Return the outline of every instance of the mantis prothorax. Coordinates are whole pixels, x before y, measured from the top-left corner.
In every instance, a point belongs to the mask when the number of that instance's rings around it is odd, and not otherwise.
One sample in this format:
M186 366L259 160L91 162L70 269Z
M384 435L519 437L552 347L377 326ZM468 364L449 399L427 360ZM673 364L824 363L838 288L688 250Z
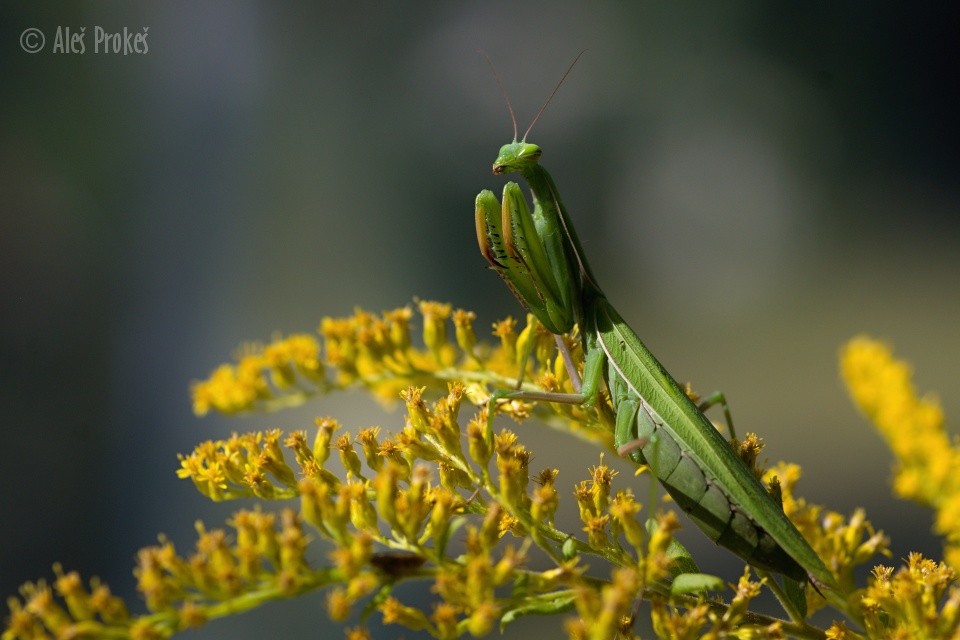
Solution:
M597 283L551 175L540 165L541 149L524 138L517 142L514 118L514 140L501 148L493 166L493 174L519 173L532 191L532 212L516 182L504 186L502 205L488 189L476 196L476 228L481 252L523 305L551 332L560 336L578 325L585 355L582 385L575 394L547 394L552 401L596 405L601 383L606 384L615 418L614 441L620 455L648 465L676 502L707 536L755 567L833 591L838 589L835 578L779 505L694 402L641 341L606 298ZM510 396L524 397L523 391Z

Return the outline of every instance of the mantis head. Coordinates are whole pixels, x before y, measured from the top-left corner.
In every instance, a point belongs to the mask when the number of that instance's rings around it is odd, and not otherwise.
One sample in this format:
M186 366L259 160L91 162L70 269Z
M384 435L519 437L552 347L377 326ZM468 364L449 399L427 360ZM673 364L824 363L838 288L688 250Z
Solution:
M539 110L519 142L517 141L518 133L517 122L508 95L492 62L486 52L481 51L490 66L499 89L505 100L508 108L513 126L514 136L512 142L501 147L498 156L493 165L493 173L497 175L518 172L526 177L528 171L537 165L542 154L541 149L536 145L526 142L526 138L532 129L554 97L573 67L586 50L582 50L576 57Z
M523 141L519 142L514 141L501 147L497 157L493 164L493 173L497 175L518 172L522 173L538 163L543 151L537 145Z

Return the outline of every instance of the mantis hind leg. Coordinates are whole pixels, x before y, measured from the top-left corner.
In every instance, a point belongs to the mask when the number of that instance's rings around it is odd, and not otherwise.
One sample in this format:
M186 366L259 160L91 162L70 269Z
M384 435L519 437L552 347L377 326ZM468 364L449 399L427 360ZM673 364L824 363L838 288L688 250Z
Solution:
M733 422L729 406L724 393L716 391L701 399L697 406L700 411L705 413L710 408L714 406L720 405L722 409L730 438L736 438Z
M492 430L493 421L496 413L497 407L501 401L520 400L578 405L583 405L586 399L582 393L539 392L535 391L497 389L491 395L487 404L487 416L488 428Z

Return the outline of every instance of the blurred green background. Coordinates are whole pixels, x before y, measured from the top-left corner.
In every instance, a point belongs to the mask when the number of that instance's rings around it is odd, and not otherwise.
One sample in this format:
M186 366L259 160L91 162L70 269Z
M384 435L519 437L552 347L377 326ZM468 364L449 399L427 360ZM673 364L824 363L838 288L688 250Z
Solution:
M335 415L352 429L373 424L396 430L402 419L358 393L332 397L286 413L231 420L191 415L187 389L246 341L314 328L320 316L392 308L420 295L479 311L481 329L519 307L475 250L472 199L481 188L502 189L489 164L512 133L506 107L479 49L488 51L504 80L523 129L578 51L589 49L529 138L541 146L607 294L666 367L700 390L724 389L739 429L762 433L770 460L787 458L804 465L803 495L845 513L864 505L874 523L892 536L895 560L916 549L940 557L928 510L889 497L890 454L850 405L836 373L837 347L859 331L890 340L916 368L919 387L940 394L948 416L960 416L960 302L957 12L928 5L841 3L509 3L320 3L178 2L4 3L0 24L3 82L0 109L0 249L3 454L0 503L0 593L12 594L21 582L49 575L52 562L102 578L132 600L134 554L163 531L186 551L196 518L216 527L239 505L212 505L174 475L178 453L234 430L307 428L315 415ZM313 637L331 627L319 593L209 626L189 638ZM537 456L535 467L558 466L571 484L599 459L597 451L530 423L519 430ZM93 27L148 33L146 55L95 54ZM690 528L683 534L706 569L734 579L737 561ZM86 28L85 54L52 53L57 27ZM525 620L508 630L507 637L554 637L560 621ZM20 47L20 34L32 26L46 33L46 49L31 55ZM429 603L427 589L408 589L404 600ZM388 627L379 637L417 635Z

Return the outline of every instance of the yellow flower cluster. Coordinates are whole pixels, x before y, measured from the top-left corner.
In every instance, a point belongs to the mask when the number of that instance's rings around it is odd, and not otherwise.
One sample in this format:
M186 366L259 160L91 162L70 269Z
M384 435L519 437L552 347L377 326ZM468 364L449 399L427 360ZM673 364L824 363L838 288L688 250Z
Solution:
M786 605L791 621L751 613L750 605L765 583L783 600L786 588L763 574L757 582L745 571L728 603L704 594L724 587L717 577L700 575L688 553L672 537L680 525L672 511L642 519L642 508L629 490L616 490L617 474L601 460L573 489L581 530L560 531L555 522L560 500L557 469L531 470L534 457L512 430L494 432L492 410L521 421L533 413L573 433L610 446L612 414L606 397L596 409L504 399L488 404L494 388L513 389L521 376L526 391L567 392L572 387L552 336L529 317L522 332L510 317L494 325L495 346L477 341L474 314L432 301L377 314L358 310L348 318L324 318L317 337L296 334L244 352L192 388L195 411L233 413L277 409L334 390L360 386L382 401L403 401L407 416L396 434L371 426L351 436L333 418L317 418L315 434L271 430L204 442L180 459L179 475L212 500L246 498L299 500L299 508L273 513L240 510L230 522L232 533L197 525L196 551L181 557L167 539L140 552L135 575L149 614L131 617L122 602L95 580L85 587L77 575L56 569L55 585L29 584L9 604L11 612L0 640L33 640L50 636L160 638L275 600L324 588L328 617L341 622L361 608L379 611L384 621L444 639L486 635L522 616L577 612L565 627L570 639L632 638L638 597L649 601L654 630L662 638L748 638L823 637L797 608ZM857 604L829 603L853 615L871 637L949 637L957 632L960 603L952 569L914 556L899 573L878 566L866 590L856 592L853 569L886 550L887 540L858 511L848 518L795 496L800 468L784 462L765 472L755 467L763 443L752 433L734 448L782 502L783 508ZM904 364L893 361L885 347L860 338L844 351L843 371L854 397L890 441L900 463L896 490L938 508L938 528L960 547L960 482L952 478L958 455L943 434L943 418L935 402L917 399ZM429 581L438 600L429 611L404 604L393 587L409 580ZM319 537L332 545L326 565L317 568L307 561L308 544ZM525 567L529 551L536 544L554 563L540 572ZM585 556L601 558L611 569L605 579L586 574ZM836 640L862 637L837 622L825 634ZM805 595L811 611L825 604L812 586ZM367 640L371 634L362 626L345 630L351 640ZM583 362L578 340L566 338L575 361ZM465 399L481 407L468 418L461 417ZM507 536L522 539L518 548L503 542ZM423 322L418 341L414 341L414 323Z
M251 410L257 403L272 399L279 393L294 392L298 387L298 380L315 385L322 385L324 373L319 357L320 349L318 341L312 335L296 334L275 341L263 348L248 345L235 365L224 364L217 368L206 381L194 383L192 390L194 412L198 415L204 415L212 409L229 414Z
M603 465L592 470L593 479L580 483L575 492L581 504L581 519L585 522L589 540L617 548L620 533L637 554L635 561L628 556L612 571L610 581L599 586L580 582L573 591L573 600L578 616L576 620L568 620L565 626L571 640L618 637L626 640L636 638L633 627L637 600L645 594L661 602L666 601L662 588L668 576L677 572L672 552L673 534L681 527L673 512L664 512L651 521L651 532L647 534L644 527L635 519L641 508L629 491L618 492L608 504L603 494L608 492L611 475ZM610 510L602 516L593 516L601 501ZM584 508L583 498L587 494L592 495L592 504Z
M857 510L849 518L796 496L795 488L802 475L799 465L781 462L765 470L756 469L761 479L781 501L784 512L810 543L838 579L843 593L855 592L854 569L868 562L877 554L889 555L887 538L867 521L863 510ZM717 608L714 601L685 602L685 609L678 609L674 602L652 599L654 628L660 638L710 638L739 637L779 639L812 632L812 628L801 621L789 622L771 619L761 620L748 610L749 604L758 594L763 583L775 588L767 576L759 582L750 581L748 567L735 589L735 594L728 607ZM806 589L807 615L828 604L856 616L858 608L833 601L827 603L814 586L808 584ZM762 448L762 442L752 433L744 441L753 462Z
M862 592L861 603L864 623L868 637L890 639L936 638L949 639L960 637L960 590L955 585L957 573L946 564L934 562L917 553L910 553L905 566L896 571L891 567L875 566L867 588ZM827 640L858 640L864 637L849 630L844 624L836 623L826 633Z
M528 315L526 327L518 335L516 321L510 318L495 323L493 332L500 344L493 346L478 343L474 327L476 314L435 301L420 301L416 306L422 326L420 347L413 342L414 313L409 305L377 315L358 308L352 316L338 318L324 317L319 324L319 336L299 334L277 339L265 346L246 345L235 363L221 365L206 379L192 384L193 411L200 416L212 410L228 414L273 410L296 404L316 395L362 385L383 402L395 402L398 392L412 384L442 390L449 381L477 382L477 389L471 388L471 399L482 400L480 385L494 383L507 389L516 383L520 363L530 354L526 378L538 383L536 389L558 390L569 383L559 357L555 357L552 336ZM452 320L454 329L452 341L447 326Z
M768 485L772 483L779 488L784 512L804 536L838 580L845 592L854 589L854 568L871 560L877 554L889 555L888 538L881 532L875 530L862 509L858 509L848 518L841 514L811 503L796 495L795 488L801 477L801 468L796 464L781 462L764 471L763 480ZM811 585L806 592L811 611L823 605L824 601Z
M893 487L899 496L925 504L936 510L935 531L946 538L945 561L955 569L960 569L960 449L951 440L946 431L944 414L936 398L919 396L911 381L911 370L907 364L894 358L888 345L865 337L859 337L850 341L841 352L841 372L853 400L886 440L897 461Z
M0 636L4 640L22 639L27 640L46 638L52 634L57 637L95 637L104 635L113 627L128 628L131 618L123 601L111 593L109 588L95 579L90 582L90 589L86 588L77 572L63 573L58 564L54 568L57 578L52 587L45 582L29 583L22 587L23 602L15 598L8 599L10 614L6 622L6 628ZM141 628L138 635L130 634L132 638L150 638ZM58 603L57 596L63 601Z
M920 554L910 553L906 566L894 572L892 567L876 566L869 586L862 597L867 632L876 637L947 638L956 638L960 632L960 590L951 585L956 581L956 572L945 564L923 558Z
M177 473L178 477L191 479L202 494L216 501L241 497L286 498L295 496L296 475L285 461L283 452L279 444L280 430L272 430L265 433L261 432L240 435L235 434L228 440L202 442L189 456L180 455L181 466ZM292 448L305 437L304 432L297 432L288 437L287 444ZM332 421L318 421L321 434L336 427L336 423Z
M414 553L415 558L433 560L434 590L443 598L431 617L390 597L379 606L385 620L428 631L438 638L455 638L467 631L478 636L517 616L576 606L585 614L594 610L594 626L622 625L642 587L666 577L671 560L666 551L677 525L671 514L652 535L647 535L637 518L640 508L628 491L610 495L614 473L603 464L595 467L577 489L586 541L556 530L552 521L558 505L557 470L545 469L531 482L529 466L532 456L512 431L492 433L485 407L461 429L458 418L466 387L451 382L447 395L428 405L423 398L425 387L408 387L399 394L408 409L404 428L392 438L381 439L379 427L362 430L354 440L349 434L335 435L341 426L330 418L317 419L317 433L311 445L304 432L295 432L282 439L279 431L236 435L227 440L203 443L181 461L180 477L190 478L201 492L215 500L252 496L264 498L301 497L301 518L337 544L353 550L358 531L384 545ZM497 597L496 589L517 578L525 553L508 549L495 559L494 546L507 533L533 540L555 558L559 569L536 575L521 598L514 601ZM328 595L328 611L333 620L345 619L354 604L375 586L361 567L375 563L369 550L364 554L341 552L333 558L346 585L333 588ZM596 553L627 569L635 579L602 587L578 584L580 572L575 566L579 553ZM461 561L452 562L442 554L458 521L468 511L485 513L482 526L467 525L467 552ZM324 466L334 449L348 476L343 482ZM597 609L595 605L616 595L618 616L609 617L609 602ZM620 545L621 534L636 553L630 556ZM438 471L440 484L433 484L427 463ZM287 463L283 450L292 451L296 466ZM457 489L475 496L467 503ZM507 403L503 406L516 417L518 411ZM386 538L380 533L384 524L391 533ZM490 461L497 473L487 474ZM493 498L484 507L483 494ZM434 337L433 347L445 344Z
M75 572L64 574L56 567L57 578L52 588L43 582L25 585L21 590L24 600L8 599L11 615L1 637L5 640L39 640L49 638L130 638L134 640L158 640L187 629L201 626L210 620L250 609L280 597L286 597L327 584L339 577L335 571L309 569L305 559L308 537L295 510L285 510L279 515L280 527L276 526L277 515L257 511L239 511L233 518L234 537L219 529L209 530L197 523L198 538L194 554L186 557L178 555L172 543L161 538L161 545L141 549L134 574L150 615L130 617L123 602L95 579L87 590Z
M217 616L217 609L201 607L202 603L235 602L242 595L244 601L266 598L279 592L290 595L330 579L327 571L314 572L306 563L305 555L308 539L299 516L294 510L286 509L279 515L280 526L278 531L276 514L257 511L238 511L231 522L235 532L235 537L220 529L208 530L201 524L197 524L198 537L195 552L189 557L180 557L171 542L162 540L160 545L141 549L135 574L148 609L153 612L176 611L180 627L201 626L209 616Z
M332 620L344 620L362 600L381 592L377 606L385 621L425 630L440 639L484 634L523 615L554 613L576 608L585 627L571 626L571 635L581 637L580 629L626 630L635 599L648 587L662 588L672 560L667 552L677 522L667 515L650 535L639 521L640 506L629 493L612 491L614 473L601 464L591 470L589 479L577 485L585 536L557 530L553 523L559 500L555 469L544 469L531 480L531 453L510 430L494 433L484 407L461 428L459 414L465 391L463 383L450 383L447 394L429 405L423 398L424 387L408 387L400 394L408 410L402 431L384 438L376 426L363 430L354 438L330 418L318 419L312 441L305 432L250 433L203 443L181 460L180 477L191 479L199 491L216 501L253 496L263 499L299 497L300 509L280 512L239 511L230 523L235 533L199 526L195 553L184 558L169 541L141 550L135 574L150 615L131 618L103 586L95 584L89 593L58 579L57 589L67 606L56 604L49 588L41 584L24 588L25 601L11 600L12 617L2 639L35 638L66 628L71 636L92 625L115 625L109 632L141 638L160 637L272 600L319 588L328 588L327 609ZM389 593L393 584L410 579L431 579L439 601L431 614L405 605ZM306 562L307 526L334 544L329 567L313 568ZM598 555L617 567L610 584L583 576L578 563L582 554ZM526 550L534 542L555 559L556 568L538 572L525 569ZM445 551L457 531L465 535L465 551L454 558ZM335 451L346 475L338 478L326 465ZM519 550L499 543L508 534L526 540ZM350 637L364 637L363 628L349 630Z
M652 619L655 631L660 638L669 638L673 640L694 640L703 639L718 640L722 638L747 638L759 640L784 640L787 636L784 623L780 621L758 623L749 610L749 603L759 595L764 581L757 582L750 580L750 571L746 568L735 588L735 593L728 608L719 610L706 602L701 602L681 613L667 602L654 600L652 611Z

